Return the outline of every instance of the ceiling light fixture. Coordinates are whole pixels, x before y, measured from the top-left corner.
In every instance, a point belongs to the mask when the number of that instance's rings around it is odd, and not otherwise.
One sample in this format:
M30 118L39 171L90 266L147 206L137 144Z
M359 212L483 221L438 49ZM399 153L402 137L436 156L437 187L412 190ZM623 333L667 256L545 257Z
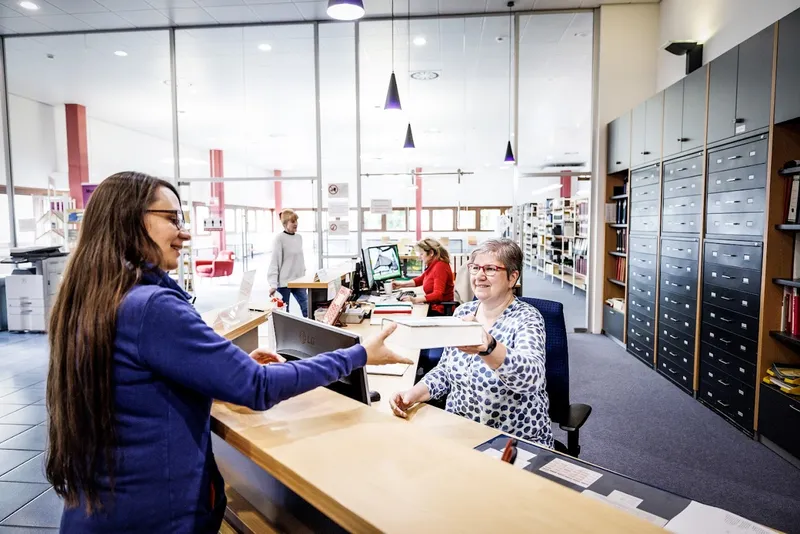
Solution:
M511 109L512 87L512 78L511 74L512 68L512 41L511 37L512 33L512 21L513 17L512 10L515 3L514 1L510 1L506 4L509 9L509 67L508 76L509 82L508 87L509 87L508 110L508 120L509 130L511 130ZM504 162L510 163L514 163L515 159L510 139L507 143L506 154L505 152Z
M272 50L272 46L270 44L266 43L263 43L258 45L258 48L260 51L267 52Z
M439 73L435 71L429 70L423 70L421 71L416 71L411 73L410 77L415 80L422 81L436 80L439 76Z
M327 15L338 20L350 21L359 19L363 17L365 13L365 11L362 0L328 0Z
M415 148L415 146L412 129L410 122L407 126L407 129L404 142L404 148Z
M21 1L20 3L19 1L19 6L25 9L30 10L38 10L39 6L33 2L27 1Z
M127 57L128 55L128 53L124 51L120 50L118 50L114 52L114 55L120 57Z
M410 27L410 3L409 3L407 15L407 63L409 75L411 70L411 50ZM404 145L404 149L414 149L415 147L411 124L409 119L405 136ZM408 102L411 102L411 88L409 84L408 97Z
M413 44L417 46L423 46L427 44L427 39L423 36L418 36L413 39Z
M394 0L391 1L391 9L392 19L391 23L392 41L391 51L392 55L392 70L387 91L387 94L384 106L384 110L402 110L396 78L394 70Z

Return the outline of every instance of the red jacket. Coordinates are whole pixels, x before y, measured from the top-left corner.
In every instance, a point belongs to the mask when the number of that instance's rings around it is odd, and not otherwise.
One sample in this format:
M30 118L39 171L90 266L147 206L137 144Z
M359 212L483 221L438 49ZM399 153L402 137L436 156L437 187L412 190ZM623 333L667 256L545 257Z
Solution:
M434 260L425 270L422 275L413 279L414 285L418 286L422 285L427 302L431 305L431 309L440 313L444 313L444 306L437 303L452 301L454 300L454 280L452 270L449 263L438 260Z

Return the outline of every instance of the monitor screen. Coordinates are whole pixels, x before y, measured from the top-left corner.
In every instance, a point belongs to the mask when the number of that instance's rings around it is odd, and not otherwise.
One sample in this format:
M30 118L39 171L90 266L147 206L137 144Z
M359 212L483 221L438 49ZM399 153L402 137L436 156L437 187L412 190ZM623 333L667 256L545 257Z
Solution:
M274 327L277 353L289 361L307 359L312 358L322 353L352 347L360 342L360 337L356 334L309 319L289 314L282 311L273 310L271 317ZM327 386L331 390L368 405L370 400L366 371L364 367L354 370L351 374Z
M365 259L368 263L367 272L371 271L371 276L374 282L381 282L402 277L400 259L397 245L387 245L385 246L376 246L365 249Z

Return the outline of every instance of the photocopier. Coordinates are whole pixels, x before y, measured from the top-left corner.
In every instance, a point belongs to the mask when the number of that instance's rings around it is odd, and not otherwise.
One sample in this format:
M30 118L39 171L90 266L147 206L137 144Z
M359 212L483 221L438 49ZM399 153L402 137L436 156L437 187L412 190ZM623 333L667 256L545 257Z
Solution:
M10 257L2 259L0 263L16 265L13 272L5 278L7 323L9 331L46 331L52 306L53 306L62 275L66 265L68 253L64 252L57 246L21 248L12 249Z

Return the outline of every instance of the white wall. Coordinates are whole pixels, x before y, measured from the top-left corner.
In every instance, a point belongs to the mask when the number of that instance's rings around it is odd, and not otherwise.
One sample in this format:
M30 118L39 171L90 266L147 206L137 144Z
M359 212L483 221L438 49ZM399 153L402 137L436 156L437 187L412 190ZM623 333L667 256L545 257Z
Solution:
M671 40L694 40L704 43L704 63L708 62L800 7L800 0L662 0L659 30L659 45ZM685 76L685 58L672 55L660 49L658 55L658 69L657 90L663 89Z
M9 99L9 112L12 165L15 187L25 187L47 188L49 177L58 170L54 110L52 106L10 94ZM58 189L68 189L66 175L61 175L55 184ZM61 166L66 167L66 160Z
M599 333L602 327L602 299L605 257L605 234L604 211L606 183L606 124L656 92L657 54L659 43L659 4L641 4L636 5L609 5L601 7L595 19L595 33L598 37L596 82L597 98L595 109L595 153L593 159L593 174L595 178L591 184L590 256L589 277L592 282L588 296L588 327L590 332Z

